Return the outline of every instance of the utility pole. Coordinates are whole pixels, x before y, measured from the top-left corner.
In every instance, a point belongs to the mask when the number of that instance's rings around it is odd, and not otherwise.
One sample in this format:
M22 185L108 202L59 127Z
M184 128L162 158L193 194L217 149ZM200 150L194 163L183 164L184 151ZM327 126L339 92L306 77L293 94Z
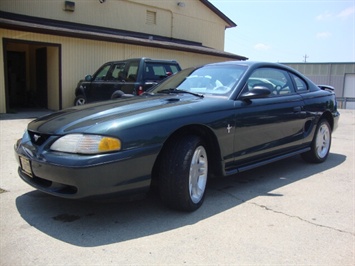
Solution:
M308 62L307 61L307 57L308 58L310 57L306 54L302 57L304 57L304 63Z

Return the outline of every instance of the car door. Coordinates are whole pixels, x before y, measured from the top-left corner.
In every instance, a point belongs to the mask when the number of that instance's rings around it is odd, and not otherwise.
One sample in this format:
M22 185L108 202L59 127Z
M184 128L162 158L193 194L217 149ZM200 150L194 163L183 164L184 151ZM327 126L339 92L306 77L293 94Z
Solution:
M126 66L128 65L124 62L117 62L112 65L112 66L106 76L106 78L104 84L101 88L102 92L100 93L102 94L104 98L103 100L107 100L111 99L114 92L118 90L122 90L122 87L125 86L127 77Z
M243 90L235 102L236 114L236 123L234 143L235 151L235 164L240 165L245 165L270 157L287 153L295 149L302 144L304 125L306 118L302 110L304 105L302 98L295 91L288 73L282 69L272 68L262 68L254 71L248 79L244 86ZM270 95L266 97L247 100L241 100L241 95L255 88L257 86L267 87L270 91Z
M94 75L90 83L86 89L86 93L87 101L89 102L93 102L105 100L110 99L106 97L108 96L105 92L105 88L107 85L107 79L108 73L110 73L112 66L111 62L110 64L106 64L101 67Z
M126 83L126 77L125 70L126 64L123 62L112 62L101 67L95 74L91 82L89 90L87 90L87 99L91 102L102 101L111 99L113 92L120 89L122 85Z
M133 94L135 93L135 89L138 78L139 60L132 60L128 62L127 63L124 72L122 75L121 80L122 82L119 89L126 94Z

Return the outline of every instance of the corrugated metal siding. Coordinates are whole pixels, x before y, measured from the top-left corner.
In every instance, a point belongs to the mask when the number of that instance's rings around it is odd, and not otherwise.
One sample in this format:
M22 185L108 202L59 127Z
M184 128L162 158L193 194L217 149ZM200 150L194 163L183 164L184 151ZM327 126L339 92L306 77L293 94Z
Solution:
M345 74L341 75L331 76L331 79L329 83L327 83L335 88L335 93L337 97L341 97L343 96L344 88L344 80Z
M308 75L307 77L311 80L316 84L326 84L330 85L329 79L328 76L316 76Z
M219 24L212 21L201 21L193 17L186 17L185 15L181 15L177 14L179 15L175 15L176 20L180 21L174 25L173 35L177 38L182 39L187 38L185 39L191 40L202 43L203 45L208 47L212 47L219 50L224 50L224 33L225 33L223 24ZM198 29L198 31L195 30Z
M60 64L58 54L59 56L59 47L48 47L47 50L47 64L48 68L47 79L47 84L48 90L47 88L48 96L48 109L53 110L60 110L59 101L60 93L59 95L60 82L60 78L58 74L60 71L59 66Z
M181 8L177 8L175 2L173 22L173 34L176 38L192 40L199 42L208 47L212 47L219 50L224 50L224 44L226 23L221 19L216 17L216 14L209 9L204 6L200 1L182 1L185 3L185 7Z
M337 97L343 97L344 87L345 75L349 73L355 73L355 63L284 63L287 65L297 70L305 75L315 83L317 84L321 84L333 86L335 88L335 92Z

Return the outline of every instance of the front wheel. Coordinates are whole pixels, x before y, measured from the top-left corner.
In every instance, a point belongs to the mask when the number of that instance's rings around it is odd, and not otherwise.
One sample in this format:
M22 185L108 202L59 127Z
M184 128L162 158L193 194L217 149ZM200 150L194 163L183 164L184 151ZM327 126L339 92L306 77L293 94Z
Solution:
M85 96L80 95L76 97L74 101L74 105L76 106L83 105L86 103L86 99Z
M163 202L170 207L178 210L187 211L193 211L199 208L202 204L204 200L208 174L208 160L205 145L199 137L195 136L186 136L170 143L164 150L161 158L159 170L159 191Z
M319 123L316 129L315 136L312 142L311 146L311 150L307 152L302 154L302 158L306 161L314 163L320 163L325 161L328 156L330 150L331 142L331 128L327 120L323 119L319 122Z

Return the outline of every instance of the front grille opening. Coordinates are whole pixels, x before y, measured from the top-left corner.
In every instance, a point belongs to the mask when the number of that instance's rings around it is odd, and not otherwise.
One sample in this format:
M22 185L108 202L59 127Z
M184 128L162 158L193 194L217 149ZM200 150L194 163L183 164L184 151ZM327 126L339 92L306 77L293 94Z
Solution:
M31 142L35 145L39 146L43 144L50 136L51 135L39 133L30 131L28 131L29 137L30 135Z
M70 195L72 194L76 194L78 190L77 188L73 186L60 183L54 182L40 178L36 176L32 178L33 182L40 186L49 192L54 192L54 193Z

